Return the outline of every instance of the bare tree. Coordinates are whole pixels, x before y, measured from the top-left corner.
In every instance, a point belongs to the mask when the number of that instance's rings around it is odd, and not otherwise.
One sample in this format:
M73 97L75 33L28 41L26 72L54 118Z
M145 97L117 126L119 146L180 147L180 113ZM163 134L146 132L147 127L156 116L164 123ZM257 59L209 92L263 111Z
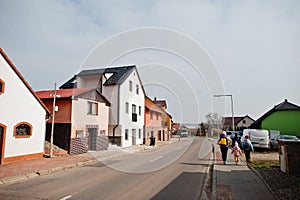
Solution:
M206 114L206 117L205 115L207 122L207 123L210 127L211 128L221 129L222 127L222 119L221 115L216 112L214 113L210 113Z

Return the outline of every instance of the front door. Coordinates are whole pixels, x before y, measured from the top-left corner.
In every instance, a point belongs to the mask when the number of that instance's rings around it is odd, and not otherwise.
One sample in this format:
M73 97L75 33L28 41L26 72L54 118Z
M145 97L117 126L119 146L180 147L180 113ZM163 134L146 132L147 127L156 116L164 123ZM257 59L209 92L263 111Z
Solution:
M136 129L132 129L132 145L136 145Z
M97 133L97 128L88 128L89 138L89 150L96 150Z
M3 143L4 143L4 139L5 135L4 136L5 127L3 127L0 123L0 164L2 164L3 156L4 149L3 151L4 146Z

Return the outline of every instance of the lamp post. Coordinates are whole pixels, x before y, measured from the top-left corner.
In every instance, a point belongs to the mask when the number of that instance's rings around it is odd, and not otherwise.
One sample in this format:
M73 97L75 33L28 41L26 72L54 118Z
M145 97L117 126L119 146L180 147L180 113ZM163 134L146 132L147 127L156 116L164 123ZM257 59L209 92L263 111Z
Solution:
M231 106L232 120L232 126L233 132L235 132L234 117L233 101L233 95L229 94L222 94L220 95L212 95L215 97L231 97Z

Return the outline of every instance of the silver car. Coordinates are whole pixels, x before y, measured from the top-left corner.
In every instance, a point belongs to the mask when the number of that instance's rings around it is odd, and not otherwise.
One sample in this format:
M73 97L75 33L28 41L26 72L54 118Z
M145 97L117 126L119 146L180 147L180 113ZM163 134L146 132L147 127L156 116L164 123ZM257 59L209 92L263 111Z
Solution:
M272 149L277 149L278 147L278 140L292 141L296 141L300 142L300 141L296 136L290 135L278 135L276 136L270 140L270 144Z

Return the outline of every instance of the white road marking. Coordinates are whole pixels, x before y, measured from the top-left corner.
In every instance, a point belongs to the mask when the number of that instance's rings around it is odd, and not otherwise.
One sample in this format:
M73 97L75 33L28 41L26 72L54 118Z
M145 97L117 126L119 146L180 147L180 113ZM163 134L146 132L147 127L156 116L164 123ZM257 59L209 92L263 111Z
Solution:
M156 158L148 162L152 162L159 159L163 157L164 156L160 156Z
M183 147L179 147L179 148L176 149L179 150Z
M71 198L73 196L69 195L60 199L61 200L66 200Z

